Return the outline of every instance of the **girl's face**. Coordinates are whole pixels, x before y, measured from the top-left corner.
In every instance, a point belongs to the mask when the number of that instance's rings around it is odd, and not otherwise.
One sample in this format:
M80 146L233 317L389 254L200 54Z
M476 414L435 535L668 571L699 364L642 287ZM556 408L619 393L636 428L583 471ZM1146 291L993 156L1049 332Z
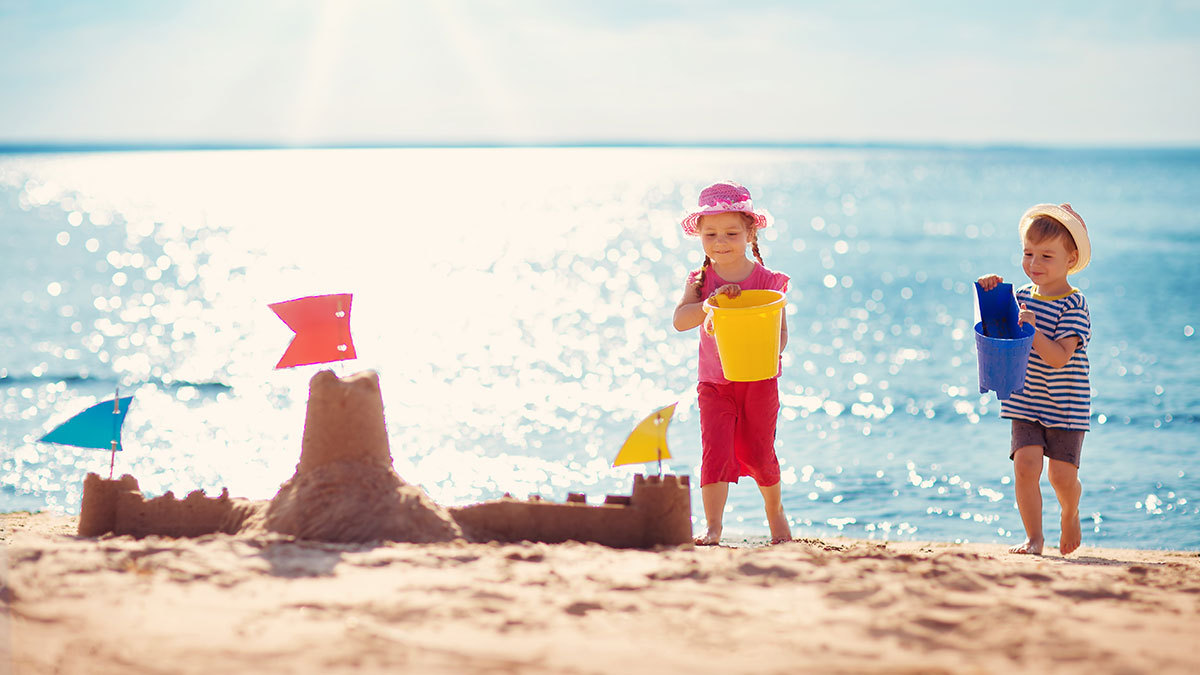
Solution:
M1062 236L1050 238L1034 244L1027 236L1024 242L1024 252L1022 266L1025 273L1039 288L1055 288L1066 284L1067 271L1077 261L1078 252L1068 252Z
M714 263L721 264L735 263L746 257L746 248L753 239L743 215L734 212L716 214L703 216L699 219L698 230L702 245L706 254Z

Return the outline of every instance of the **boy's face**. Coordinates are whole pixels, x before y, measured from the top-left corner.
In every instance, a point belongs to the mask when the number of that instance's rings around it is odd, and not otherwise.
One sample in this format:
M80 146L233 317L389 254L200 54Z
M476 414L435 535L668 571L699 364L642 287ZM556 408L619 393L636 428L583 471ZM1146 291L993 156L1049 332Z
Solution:
M745 258L745 252L751 236L741 213L728 212L703 216L699 219L698 230L704 251L711 260L719 264L737 262L739 258Z
M1076 262L1078 253L1067 251L1063 238L1059 236L1034 243L1027 236L1024 241L1023 269L1030 280L1040 287L1052 287L1065 283L1067 272Z

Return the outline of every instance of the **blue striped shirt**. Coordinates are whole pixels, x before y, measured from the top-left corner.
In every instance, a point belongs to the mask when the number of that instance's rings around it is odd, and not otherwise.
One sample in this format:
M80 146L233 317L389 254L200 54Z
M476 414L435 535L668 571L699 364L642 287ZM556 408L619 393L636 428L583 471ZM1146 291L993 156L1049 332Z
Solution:
M1017 301L1035 313L1037 330L1055 342L1072 335L1079 337L1079 344L1069 361L1059 369L1050 367L1035 350L1031 350L1024 387L1021 392L1013 393L1009 399L1001 402L1001 417L1036 422L1044 426L1087 431L1090 427L1090 400L1089 365L1086 350L1090 337L1090 318L1087 302L1077 289L1062 297L1048 297L1035 294L1031 283L1016 291Z

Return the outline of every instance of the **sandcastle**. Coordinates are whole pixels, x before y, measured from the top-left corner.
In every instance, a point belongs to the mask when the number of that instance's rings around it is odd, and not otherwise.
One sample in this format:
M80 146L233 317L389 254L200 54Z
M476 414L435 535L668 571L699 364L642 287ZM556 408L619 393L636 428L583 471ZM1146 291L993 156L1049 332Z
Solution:
M245 523L257 513L262 504L242 499L230 499L225 489L219 498L207 498L201 490L193 491L182 500L177 500L172 492L150 500L144 498L134 477L127 474L116 480L106 480L91 472L85 478L78 532L81 536L93 537L105 534L130 535L139 538L154 534L175 537L191 537L220 532L231 534L239 532Z
M377 373L370 370L341 379L326 369L312 377L300 458L295 473L269 502L230 498L226 489L214 499L197 490L178 501L172 493L146 500L132 475L108 481L93 473L86 476L78 532L81 536L113 535L190 537L216 533L251 534L272 532L309 540L345 543L379 541L426 543L465 539L469 541L594 542L621 548L647 548L691 543L691 508L688 476L635 476L632 495L608 495L604 504L588 505L584 495L573 492L563 504L532 497L528 500L502 499L449 509L437 505L421 488L407 483L394 472Z
M566 503L561 504L545 501L535 496L526 501L509 498L450 509L451 514L471 541L515 542L524 540L557 543L570 540L594 542L617 548L649 548L660 545L676 545L691 542L689 477L672 475L646 477L638 473L634 478L632 494L628 496L608 495L602 505L590 506L586 504L586 496L580 492L570 494Z

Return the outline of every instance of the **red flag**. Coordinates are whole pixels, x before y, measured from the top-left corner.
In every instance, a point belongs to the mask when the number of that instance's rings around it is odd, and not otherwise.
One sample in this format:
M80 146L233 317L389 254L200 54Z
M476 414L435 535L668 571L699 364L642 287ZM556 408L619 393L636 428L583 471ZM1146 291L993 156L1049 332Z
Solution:
M356 353L352 340L349 325L352 293L305 297L268 305L296 334L275 369L305 365L355 359Z

